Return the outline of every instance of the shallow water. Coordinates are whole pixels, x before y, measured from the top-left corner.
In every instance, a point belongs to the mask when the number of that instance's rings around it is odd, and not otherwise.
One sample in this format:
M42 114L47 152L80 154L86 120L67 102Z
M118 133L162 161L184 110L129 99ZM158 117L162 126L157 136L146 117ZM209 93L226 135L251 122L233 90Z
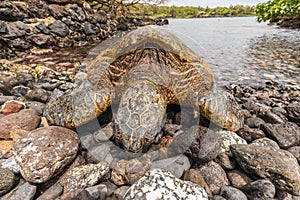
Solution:
M300 83L300 31L295 30L283 29L273 26L268 26L267 23L257 23L255 17L242 17L240 18L210 18L188 19L171 19L169 25L163 27L170 31L178 37L193 50L199 56L205 60L213 71L216 79L220 85L230 83L259 83L268 80L276 80L288 82L295 82Z

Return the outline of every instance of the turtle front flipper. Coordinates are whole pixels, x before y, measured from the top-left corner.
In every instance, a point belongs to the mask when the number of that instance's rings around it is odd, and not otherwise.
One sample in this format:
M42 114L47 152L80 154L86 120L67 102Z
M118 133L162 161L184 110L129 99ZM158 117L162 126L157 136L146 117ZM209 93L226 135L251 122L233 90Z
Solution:
M201 115L218 125L228 130L234 131L234 132L238 130L243 126L244 120L243 114L241 113L239 105L231 94L227 92L218 90L214 87L213 86L209 93L207 96L201 97L198 99L197 106L199 106L199 108Z
M118 132L115 136L117 142L119 143L128 151L137 153L142 151L146 147L153 143L156 136L162 128L164 124L165 115L167 103L163 96L155 85L145 80L139 80L141 81L134 82L127 88L121 99L115 121L118 127Z
M99 88L87 82L84 85L84 89L80 88L76 88L72 93L59 96L52 95L44 110L43 114L49 122L53 124L70 128L74 128L83 124L97 117L108 108L111 103L112 94L110 88Z

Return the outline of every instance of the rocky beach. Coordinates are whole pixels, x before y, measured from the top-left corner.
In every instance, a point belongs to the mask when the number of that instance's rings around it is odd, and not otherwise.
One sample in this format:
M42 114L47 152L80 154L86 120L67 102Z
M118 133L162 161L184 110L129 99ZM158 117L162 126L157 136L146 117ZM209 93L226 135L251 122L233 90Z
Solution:
M1 107L0 122L0 200L33 199L84 199L88 200L105 199L166 199L259 200L263 199L290 200L300 200L300 89L299 80L290 83L277 80L267 80L262 84L229 83L221 87L233 95L241 108L244 116L244 126L236 132L229 131L213 125L201 116L198 124L194 116L187 116L182 106L170 105L167 109L167 120L154 143L145 152L137 154L124 151L114 140L116 130L113 118L113 109L109 109L96 119L75 129L70 129L49 124L43 114L44 107L55 90L66 94L76 86L76 79L97 55L97 48L91 51L99 42L144 25L163 25L168 23L163 19L113 19L109 14L91 9L88 4L69 1L59 3L51 1L35 1L21 2L4 0L0 2L0 103ZM194 126L185 126L184 120L190 122Z

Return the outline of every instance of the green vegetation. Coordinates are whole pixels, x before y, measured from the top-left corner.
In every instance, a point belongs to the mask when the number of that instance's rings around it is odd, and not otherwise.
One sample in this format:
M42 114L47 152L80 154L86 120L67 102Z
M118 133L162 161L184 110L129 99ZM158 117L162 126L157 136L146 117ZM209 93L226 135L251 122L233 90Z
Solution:
M257 18L259 22L268 20L271 22L276 22L280 20L284 17L291 17L295 16L300 15L300 0L269 0L269 1L265 3L261 3L257 5L256 10Z
M184 18L207 17L220 17L243 16L255 16L255 7L238 5L234 6L226 7L206 8L200 7L182 6L178 7L174 6L154 6L142 4L137 4L129 7L129 12L132 16L143 17L151 17L174 18Z

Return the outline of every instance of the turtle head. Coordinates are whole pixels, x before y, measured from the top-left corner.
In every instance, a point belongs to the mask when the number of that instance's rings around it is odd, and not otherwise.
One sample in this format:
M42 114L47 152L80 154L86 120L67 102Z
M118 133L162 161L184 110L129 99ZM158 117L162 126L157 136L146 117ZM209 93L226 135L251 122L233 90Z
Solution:
M198 105L201 115L208 119L214 123L228 130L234 131L234 132L238 130L243 126L244 120L243 114L242 114L239 106L234 97L230 93L223 91L217 90L214 86L207 96L201 97L198 100Z

